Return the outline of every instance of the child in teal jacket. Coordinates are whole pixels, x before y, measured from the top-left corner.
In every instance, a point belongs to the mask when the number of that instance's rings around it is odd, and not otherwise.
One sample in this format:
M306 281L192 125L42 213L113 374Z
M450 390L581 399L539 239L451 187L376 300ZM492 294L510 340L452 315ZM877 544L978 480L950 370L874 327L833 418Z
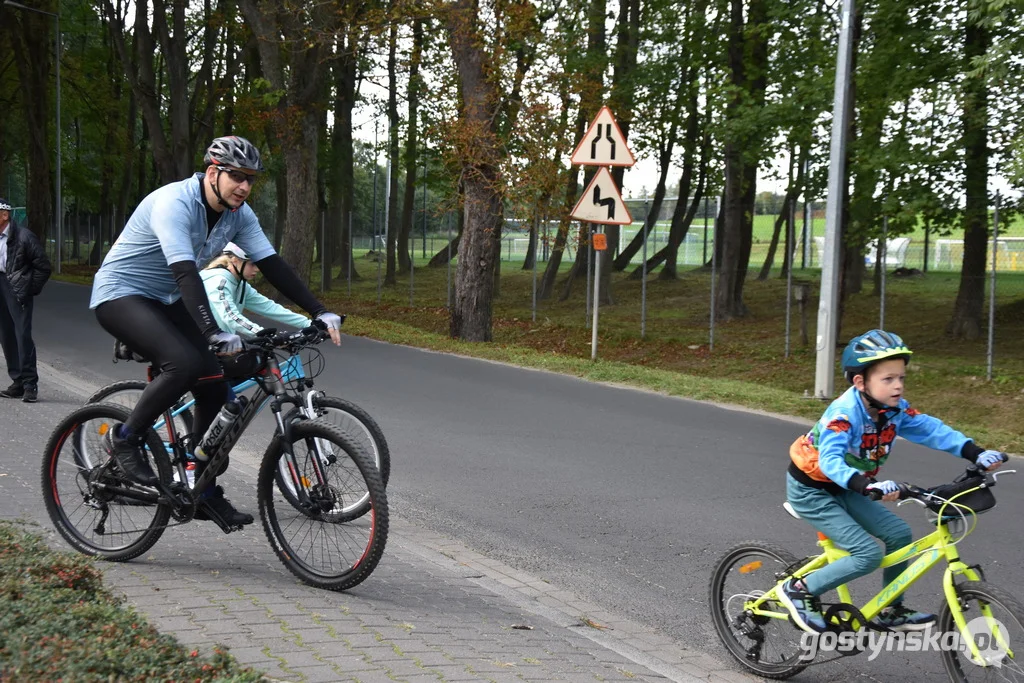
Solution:
M219 257L215 259L200 273L213 314L219 327L223 330L235 333L244 338L252 338L263 328L242 313L249 311L293 327L304 328L311 324L310 319L292 311L266 297L246 283L260 270L235 243L228 243Z

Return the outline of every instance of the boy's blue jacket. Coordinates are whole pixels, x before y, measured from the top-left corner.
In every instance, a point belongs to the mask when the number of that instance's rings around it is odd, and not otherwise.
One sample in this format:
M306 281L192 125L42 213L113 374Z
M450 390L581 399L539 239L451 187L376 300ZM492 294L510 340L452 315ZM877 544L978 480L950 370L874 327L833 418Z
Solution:
M878 423L873 420L856 388L851 386L845 393L832 402L810 432L797 439L790 449L792 464L790 471L799 481L822 488L829 488L828 483L834 483L848 489L860 490L886 461L896 437L901 436L912 442L972 460L982 451L969 438L935 418L919 412L901 397L898 410L881 411Z

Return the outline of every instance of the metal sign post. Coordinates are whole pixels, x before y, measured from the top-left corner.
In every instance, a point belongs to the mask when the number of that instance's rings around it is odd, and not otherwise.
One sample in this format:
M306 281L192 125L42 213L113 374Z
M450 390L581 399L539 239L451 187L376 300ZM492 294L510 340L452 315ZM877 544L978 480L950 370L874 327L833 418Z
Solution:
M607 242L606 235L602 232L597 232L592 235L594 266L594 294L592 328L592 352L591 359L596 361L597 353L597 335L599 311L599 300L601 263L603 252L607 250ZM600 226L598 230L604 230Z
M615 225L627 225L632 223L631 215L623 201L618 187L609 171L611 166L629 167L635 165L635 159L610 109L605 106L600 109L573 153L570 163L588 166L600 166L570 214L570 218L600 226L608 224ZM591 326L592 340L592 360L596 360L600 273L602 256L607 249L607 236L601 231L593 232L590 242L590 259L594 264L594 294ZM588 305L589 306L590 281L587 277Z

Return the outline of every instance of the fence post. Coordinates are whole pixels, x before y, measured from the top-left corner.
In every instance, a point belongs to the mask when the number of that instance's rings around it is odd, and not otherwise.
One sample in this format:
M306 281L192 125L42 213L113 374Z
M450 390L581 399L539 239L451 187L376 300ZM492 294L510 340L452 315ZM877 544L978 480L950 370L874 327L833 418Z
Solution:
M709 351L712 351L714 346L714 333L716 309L716 300L717 250L717 237L718 219L720 214L722 201L722 196L717 197L716 206L716 217L713 223L712 258L711 279L711 289L709 339Z
M643 230L642 249L642 298L641 321L641 340L645 339L646 324L646 299L647 277L647 233L645 224L640 228ZM648 200L645 196L645 223L649 217ZM652 229L656 229L657 221L657 216L652 224Z
M540 241L540 230L541 220L540 207L535 207L534 229L532 233L532 237L534 256L532 267L532 321L536 322L537 300L537 273L538 249Z
M589 227L585 229L586 243L585 247L588 255L586 277L586 308L585 313L587 329L590 330L591 321L590 317L591 309L591 281L593 262L593 248L592 250L593 241L591 237L593 230L593 225L581 223L581 225L588 225Z
M446 212L447 234L448 243L447 241L446 282L447 289L446 302L446 309L450 310L451 296L451 244L452 240L451 231L451 212Z
M999 213L1001 196L997 193L995 199L995 204L993 220L992 263L989 300L989 318L987 348L987 380L991 381L993 376L995 307L998 254Z
M880 275L880 312L879 329L885 329L885 318L887 273L886 269L887 251L887 232L888 220L887 216L883 216L883 221L882 234L878 258L880 262L879 267L881 268Z
M783 263L787 271L786 302L785 315L785 358L789 359L791 340L791 318L793 278L793 272L795 249L795 214L797 199L794 195L791 200L787 218L786 252L784 258Z

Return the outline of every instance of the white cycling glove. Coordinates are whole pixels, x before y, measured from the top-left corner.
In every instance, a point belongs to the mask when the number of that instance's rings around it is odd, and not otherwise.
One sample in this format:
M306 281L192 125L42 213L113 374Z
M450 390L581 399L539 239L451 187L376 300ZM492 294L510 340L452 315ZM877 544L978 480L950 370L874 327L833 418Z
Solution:
M886 495L900 491L899 485L895 481L889 480L884 481L871 483L865 489L865 493L872 491L877 491L884 495Z
M976 465L984 469L987 469L994 465L1005 461L1005 455L1000 452L992 450L986 450L977 457Z
M208 343L213 346L218 354L227 355L233 355L242 351L243 348L241 336L229 332L221 331L210 335L207 339Z
M342 323L341 317L336 314L328 312L323 312L316 317L316 319L324 323L328 330L340 330Z

